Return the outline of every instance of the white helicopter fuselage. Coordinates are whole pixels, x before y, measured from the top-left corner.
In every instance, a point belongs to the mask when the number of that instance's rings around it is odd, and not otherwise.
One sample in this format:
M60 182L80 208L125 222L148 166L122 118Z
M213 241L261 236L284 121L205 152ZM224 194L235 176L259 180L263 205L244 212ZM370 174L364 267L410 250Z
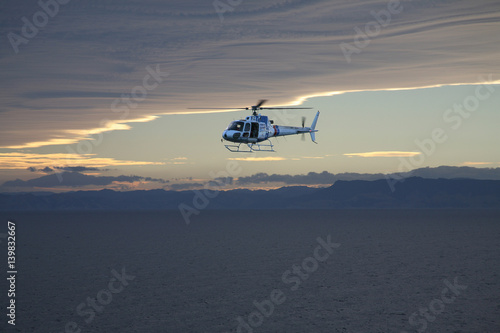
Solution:
M223 131L222 138L225 140L236 143L244 143L251 144L261 142L273 137L299 134L304 133L310 133L312 141L315 142L315 138L314 133L318 131L315 128L319 113L318 111L312 124L311 127L299 127L276 125L266 116L260 115L256 115L248 116L244 119L231 122L227 128Z

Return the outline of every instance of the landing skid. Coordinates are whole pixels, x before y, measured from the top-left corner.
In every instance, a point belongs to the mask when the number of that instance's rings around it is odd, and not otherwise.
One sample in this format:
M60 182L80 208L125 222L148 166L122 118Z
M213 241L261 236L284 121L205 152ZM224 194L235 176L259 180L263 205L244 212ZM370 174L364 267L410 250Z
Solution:
M275 152L274 147L271 141L269 139L263 142L269 142L268 144L264 143L248 143L230 144L226 144L225 146L229 151L234 152L240 152L249 153L262 151L267 152Z

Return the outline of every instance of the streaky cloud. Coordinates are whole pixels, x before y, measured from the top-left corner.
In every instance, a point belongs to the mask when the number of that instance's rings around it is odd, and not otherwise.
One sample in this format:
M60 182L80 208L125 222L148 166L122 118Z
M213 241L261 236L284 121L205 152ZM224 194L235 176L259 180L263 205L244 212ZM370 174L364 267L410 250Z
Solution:
M24 181L25 180L18 179L11 181L4 182L1 187L8 187L45 188L70 187L79 187L92 185L99 186L105 186L117 182L131 183L141 181L151 182L168 183L166 180L148 177L134 176L99 176L87 175L76 172L64 172L60 174L52 174Z
M500 2L481 0L433 1L400 1L404 11L391 17L391 22L347 63L339 45L354 42L357 28L363 29L367 23L375 19L370 13L387 9L387 0L365 1L247 1L225 14L222 24L211 2L151 1L140 3L130 0L124 0L119 3L71 2L71 11L65 6L29 44L19 46L20 54L15 54L7 38L0 40L0 67L3 73L0 88L0 141L3 148L18 149L70 144L86 139L85 133L131 129L129 124L139 119L151 121L158 115L190 112L188 108L193 106L193 95L210 106L222 100L229 106L254 103L254 96L269 96L276 105L295 105L313 96L323 96L354 91L404 89L480 82L479 76L493 74L493 81L498 82L500 50L497 37L500 25ZM129 110L134 117L113 112L113 101L131 95L134 88L141 87L148 72L145 67L159 65L171 74L144 97L130 103L139 105ZM0 28L0 33L4 36L11 32L21 33L22 22L19 18L40 9L32 2L14 2L1 12L6 19ZM109 119L110 127L104 128L100 124L103 119Z
M255 162L263 162L282 161L287 160L287 158L281 157L274 157L271 156L267 157L244 157L228 158L228 160L238 161Z
M345 156L351 157L355 156L360 157L410 157L422 154L422 152L414 152L394 151L373 151L373 152L351 153L342 154Z
M112 158L97 157L92 154L49 153L45 154L35 153L11 152L9 153L0 153L0 170L26 170L29 168L41 169L48 167L53 169L68 170L73 167L77 168L83 166L87 168L91 168L93 167L100 168L110 166L153 165L163 165L163 162L134 161L126 160L119 160Z
M433 168L429 167L416 169L405 173L386 174L378 173L371 174L367 173L341 173L335 174L325 171L320 173L310 172L307 174L298 175L278 174L257 173L251 176L239 177L236 183L240 185L262 184L269 183L280 183L288 185L330 185L339 180L347 181L356 180L363 180L368 181L397 177L397 179L412 177L433 178L445 178L449 179L458 178L478 179L487 180L500 180L500 168L479 168L469 167L442 166Z

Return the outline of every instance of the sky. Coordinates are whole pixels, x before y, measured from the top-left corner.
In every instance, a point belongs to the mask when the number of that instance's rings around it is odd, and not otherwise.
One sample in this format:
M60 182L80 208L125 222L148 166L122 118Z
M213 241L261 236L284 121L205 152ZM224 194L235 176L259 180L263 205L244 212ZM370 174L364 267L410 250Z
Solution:
M42 186L0 186L0 191L100 189L107 188L119 190L160 188L171 189L195 188L216 177L248 177L259 173L297 175L326 172L390 173L443 165L500 168L500 66L500 3L494 0L466 1L292 1L131 1L24 0L1 2L0 7L0 69L0 184L18 179L24 181L51 176ZM266 106L300 106L314 108L309 110L266 111L276 124L299 126L303 115L308 126L319 109L317 144L297 136L274 139L276 153L237 154L227 151L220 141L222 132L231 121L249 115L245 110L229 111L221 109L253 106L260 99L268 99ZM77 185L67 187L61 179L63 172L76 172L88 176ZM191 110L204 107L222 110Z

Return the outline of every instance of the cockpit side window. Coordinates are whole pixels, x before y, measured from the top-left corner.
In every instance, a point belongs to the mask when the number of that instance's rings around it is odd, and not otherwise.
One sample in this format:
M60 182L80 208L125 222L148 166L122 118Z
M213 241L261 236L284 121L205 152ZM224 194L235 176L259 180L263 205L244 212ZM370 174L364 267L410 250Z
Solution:
M228 130L238 131L242 131L243 127L243 122L239 121L234 121L229 125Z

